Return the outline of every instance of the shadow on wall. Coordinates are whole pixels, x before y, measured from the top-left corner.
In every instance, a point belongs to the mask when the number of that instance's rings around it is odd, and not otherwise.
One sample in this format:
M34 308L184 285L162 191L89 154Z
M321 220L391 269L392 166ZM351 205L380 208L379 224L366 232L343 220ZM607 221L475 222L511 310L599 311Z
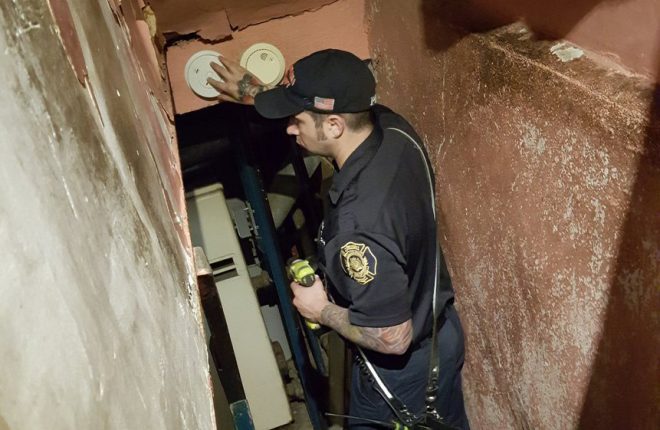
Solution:
M422 0L422 12L425 19L425 42L428 48L438 51L445 51L467 34L471 32L483 32L518 21L523 21L539 39L552 40L564 38L588 13L602 3L624 3L631 0ZM440 21L451 24L453 31L442 25L433 25Z
M621 231L621 240L616 264L614 268L609 301L604 319L603 332L592 369L592 373L582 410L579 428L588 429L606 428L655 429L660 421L660 409L657 402L660 397L658 354L660 347L660 331L658 311L660 307L660 84L655 84L651 100L644 149L640 157L627 215ZM660 51L656 60L660 68Z

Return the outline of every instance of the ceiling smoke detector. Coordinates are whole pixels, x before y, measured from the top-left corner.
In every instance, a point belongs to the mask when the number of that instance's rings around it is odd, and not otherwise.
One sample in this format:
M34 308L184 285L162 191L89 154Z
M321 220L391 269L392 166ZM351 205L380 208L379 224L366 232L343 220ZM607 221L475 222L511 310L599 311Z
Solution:
M214 62L220 64L217 58L221 55L217 52L209 50L202 50L192 55L186 64L185 69L185 79L190 89L199 96L206 99L215 99L220 93L208 83L207 81L208 77L223 81L211 67L209 63Z
M240 65L249 71L262 81L265 85L274 85L279 83L283 78L285 71L285 60L280 50L272 44L264 43L258 43L249 47L243 54L240 61Z

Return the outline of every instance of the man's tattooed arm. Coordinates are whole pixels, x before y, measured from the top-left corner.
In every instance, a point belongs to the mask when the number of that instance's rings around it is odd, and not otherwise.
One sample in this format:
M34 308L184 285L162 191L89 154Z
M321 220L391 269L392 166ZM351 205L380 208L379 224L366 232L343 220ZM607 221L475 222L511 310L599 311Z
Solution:
M254 104L254 98L258 94L267 90L271 87L264 85L258 80L255 76L250 73L245 73L243 77L238 81L238 97L239 101L245 104Z
M395 326L378 328L364 327L352 325L349 320L348 309L332 304L328 304L323 308L319 322L333 329L347 339L362 347L383 353L400 355L405 353L410 345L412 337L412 322L410 319L401 324Z

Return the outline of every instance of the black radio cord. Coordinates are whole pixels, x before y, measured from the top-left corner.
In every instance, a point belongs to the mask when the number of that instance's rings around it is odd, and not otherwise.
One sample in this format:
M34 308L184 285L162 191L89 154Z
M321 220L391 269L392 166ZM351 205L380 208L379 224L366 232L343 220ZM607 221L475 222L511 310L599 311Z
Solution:
M324 415L330 417L346 418L349 419L362 421L382 426L389 429L396 429L398 428L402 430L403 426L397 423L381 421L372 419L348 415L337 414L326 412L325 411Z

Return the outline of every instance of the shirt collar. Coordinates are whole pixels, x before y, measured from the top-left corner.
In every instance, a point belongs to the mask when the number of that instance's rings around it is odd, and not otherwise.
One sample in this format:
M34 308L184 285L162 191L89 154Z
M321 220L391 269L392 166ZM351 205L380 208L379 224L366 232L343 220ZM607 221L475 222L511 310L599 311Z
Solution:
M356 176L371 160L380 146L382 139L382 131L378 126L374 126L373 132L351 153L341 169L338 169L333 178L333 182L328 194L333 205L337 203L343 192Z

